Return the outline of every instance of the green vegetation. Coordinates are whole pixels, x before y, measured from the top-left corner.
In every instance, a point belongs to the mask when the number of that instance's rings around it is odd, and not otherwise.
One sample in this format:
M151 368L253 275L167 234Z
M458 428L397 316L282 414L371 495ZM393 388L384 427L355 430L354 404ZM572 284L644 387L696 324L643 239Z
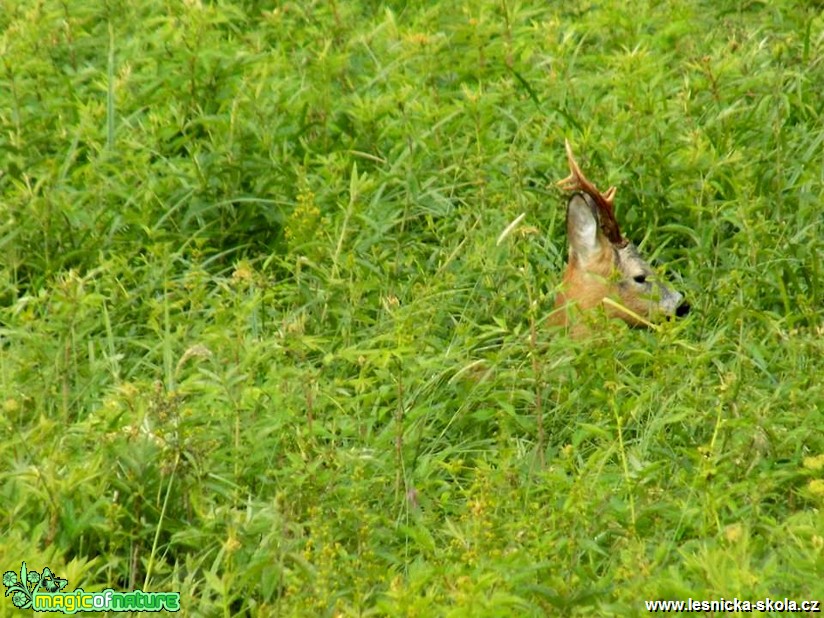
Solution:
M798 1L524 2L241 1L5 0L0 15L0 436L0 571L49 568L73 590L179 590L186 615L385 616L641 616L645 599L824 599L824 458L821 210L824 204L824 17L818 4ZM545 326L565 258L564 197L552 183L567 175L563 139L569 137L588 176L603 188L615 183L622 227L692 301L693 315L652 333L610 324L589 341L574 342ZM501 232L523 212L526 220L499 243ZM6 597L0 615L18 615Z

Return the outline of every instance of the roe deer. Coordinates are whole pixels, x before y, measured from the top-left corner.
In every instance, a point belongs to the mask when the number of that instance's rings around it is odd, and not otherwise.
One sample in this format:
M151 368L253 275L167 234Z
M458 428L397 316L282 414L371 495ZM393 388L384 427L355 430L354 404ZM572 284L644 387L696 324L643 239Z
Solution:
M570 144L566 141L566 151L571 175L558 183L561 188L575 192L569 200L566 221L569 250L568 263L551 322L571 328L574 334L579 334L588 327L580 321L587 311L599 307L611 318L619 318L631 326L651 326L653 322L662 317L683 317L689 312L690 306L681 294L673 290L656 278L650 266L641 256L634 245L621 235L614 213L614 200L616 189L612 187L602 194L583 174L575 161Z

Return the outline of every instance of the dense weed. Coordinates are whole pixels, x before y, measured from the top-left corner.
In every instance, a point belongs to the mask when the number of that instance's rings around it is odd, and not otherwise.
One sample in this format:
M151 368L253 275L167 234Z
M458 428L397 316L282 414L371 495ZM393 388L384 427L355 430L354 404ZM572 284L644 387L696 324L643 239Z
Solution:
M409 5L397 2L10 2L0 15L2 62L0 69L0 389L3 414L0 564L39 563L69 579L69 588L178 590L190 615L631 615L648 599L822 598L824 528L821 241L824 21L815 6L799 2L694 2L569 4L492 2ZM566 175L563 138L571 139L598 185L616 184L621 225L689 296L695 311L687 320L647 333L612 324L591 341L574 342L545 326L564 258L563 198L551 183ZM523 212L526 220L498 244L499 234Z

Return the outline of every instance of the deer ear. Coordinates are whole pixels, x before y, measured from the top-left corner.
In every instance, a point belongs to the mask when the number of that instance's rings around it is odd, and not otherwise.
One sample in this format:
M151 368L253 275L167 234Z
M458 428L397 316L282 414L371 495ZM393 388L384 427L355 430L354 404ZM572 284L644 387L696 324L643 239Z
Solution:
M567 232L569 245L570 261L586 262L601 250L596 206L589 196L585 194L577 193L569 199L567 214Z

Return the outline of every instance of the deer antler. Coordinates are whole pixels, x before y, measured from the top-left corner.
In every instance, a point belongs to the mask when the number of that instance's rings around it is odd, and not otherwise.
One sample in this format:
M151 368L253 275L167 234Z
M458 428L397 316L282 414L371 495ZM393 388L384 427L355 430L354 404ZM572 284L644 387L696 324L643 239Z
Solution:
M594 184L584 176L576 162L569 141L565 139L565 145L570 172L569 176L556 184L561 188L568 191L582 191L589 195L595 202L598 210L601 229L611 243L620 247L625 246L628 242L621 234L614 212L614 199L616 191L616 187L611 187L603 194L598 191Z

